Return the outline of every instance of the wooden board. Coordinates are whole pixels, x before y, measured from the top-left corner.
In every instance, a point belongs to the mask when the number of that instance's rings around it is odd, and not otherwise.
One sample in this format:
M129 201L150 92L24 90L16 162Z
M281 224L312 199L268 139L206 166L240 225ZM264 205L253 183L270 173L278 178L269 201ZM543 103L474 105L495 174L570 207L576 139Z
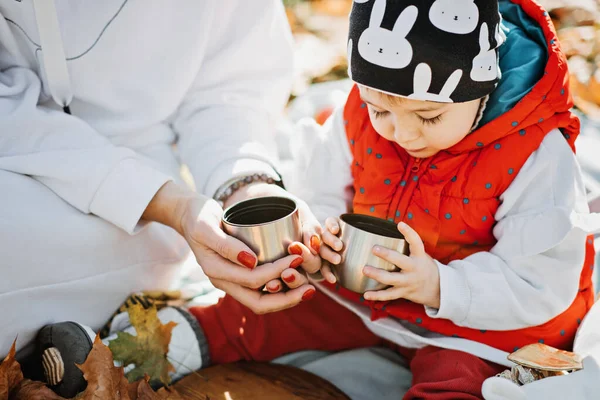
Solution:
M310 400L350 400L347 396L333 385L318 376L294 367L267 363L249 362L238 362L238 363L218 365L204 369L185 377L173 386L183 398L195 400L246 400L261 399Z

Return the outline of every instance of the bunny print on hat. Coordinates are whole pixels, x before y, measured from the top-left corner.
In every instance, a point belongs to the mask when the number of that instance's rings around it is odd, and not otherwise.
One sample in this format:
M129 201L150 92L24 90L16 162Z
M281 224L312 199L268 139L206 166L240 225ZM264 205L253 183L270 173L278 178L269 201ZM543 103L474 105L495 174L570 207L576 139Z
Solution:
M476 29L479 19L479 10L473 0L436 0L429 11L429 18L432 24L439 29L450 33L459 34L466 34L472 32Z
M401 12L394 25L391 31L381 27L385 12L386 6L386 0L375 0L371 13L369 25L361 34L358 43L358 51L362 58L369 62L379 66L394 69L401 69L407 66L411 62L413 54L413 49L406 37L412 28L417 18L418 10L416 6L411 6L407 7Z
M470 74L471 79L478 82L491 81L496 79L498 74L497 67L496 51L490 49L489 36L487 24L484 22L481 26L479 38L480 50L479 54L475 56ZM498 28L497 26L495 32L499 32Z
M495 90L501 76L499 65L499 47L505 42L506 37L497 0L353 0L347 45L348 59L348 74L354 82L385 93L415 99L440 102L465 102L486 97Z
M426 63L421 63L416 66L413 82L414 92L407 98L420 100L447 103L451 103L454 101L450 98L458 85L463 74L463 71L459 69L455 70L450 76L445 83L439 94L428 93L432 79L432 72L430 66Z

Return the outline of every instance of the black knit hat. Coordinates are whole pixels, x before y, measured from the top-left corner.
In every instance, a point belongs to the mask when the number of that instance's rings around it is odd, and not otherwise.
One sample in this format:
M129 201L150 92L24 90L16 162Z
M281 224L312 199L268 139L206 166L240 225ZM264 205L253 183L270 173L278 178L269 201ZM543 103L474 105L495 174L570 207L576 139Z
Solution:
M350 17L348 48L349 75L355 82L386 93L422 100L441 102L464 102L484 97L494 90L500 77L498 48L506 38L500 27L501 19L496 0L355 0Z

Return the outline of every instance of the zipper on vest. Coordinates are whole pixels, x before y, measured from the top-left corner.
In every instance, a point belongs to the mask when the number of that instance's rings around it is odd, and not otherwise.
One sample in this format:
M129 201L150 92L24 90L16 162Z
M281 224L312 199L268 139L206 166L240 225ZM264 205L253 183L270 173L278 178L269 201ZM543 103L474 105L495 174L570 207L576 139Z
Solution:
M412 164L411 170L413 173L417 173L419 171L422 160L421 158L415 158L414 161L413 166Z
M410 201L411 196L412 196L420 178L424 172L422 165L424 159L410 157L403 179L404 185L401 190L402 194L398 196L395 202L395 207L387 213L397 217L396 209L401 214L401 220L406 220L407 216L407 211ZM425 164L428 164L429 160L428 158Z
M421 166L423 159L419 158L412 158L412 164L409 169L410 173L408 175L408 182L407 186L399 200L399 205L401 208L402 221L409 222L408 208L413 194L418 184L418 181L422 175Z

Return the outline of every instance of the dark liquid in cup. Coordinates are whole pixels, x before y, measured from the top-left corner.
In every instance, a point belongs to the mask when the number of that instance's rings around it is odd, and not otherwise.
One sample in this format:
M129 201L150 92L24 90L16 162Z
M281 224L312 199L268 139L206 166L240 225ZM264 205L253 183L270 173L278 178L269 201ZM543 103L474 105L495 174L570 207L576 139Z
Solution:
M278 197L262 197L241 202L228 209L224 216L224 220L230 224L241 225L255 225L273 222L286 217L294 212L296 208L295 202L289 199Z
M341 216L342 220L349 225L366 232L382 236L400 239L404 239L404 236L399 232L395 223L390 221L370 216L358 214L346 214Z

